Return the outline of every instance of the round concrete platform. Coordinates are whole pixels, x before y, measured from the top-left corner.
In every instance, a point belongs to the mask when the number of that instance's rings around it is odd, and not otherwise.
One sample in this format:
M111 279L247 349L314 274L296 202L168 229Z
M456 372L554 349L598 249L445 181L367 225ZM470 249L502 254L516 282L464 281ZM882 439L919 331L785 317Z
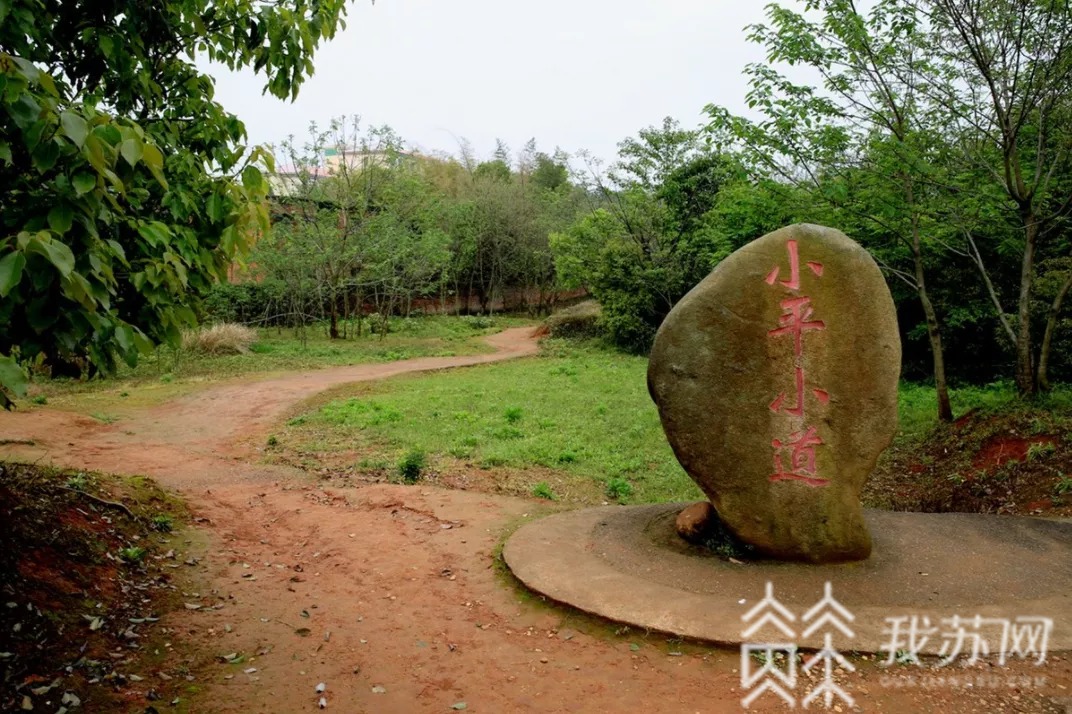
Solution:
M886 652L891 639L887 618L918 616L938 628L920 651L937 654L950 625L944 618L996 618L978 630L996 655L1002 619L1050 617L1053 623L1048 650L1072 650L1072 523L1034 518L969 514L933 514L869 511L865 514L875 543L871 558L854 564L814 565L758 560L735 564L685 542L675 533L674 518L686 504L660 504L648 506L590 508L547 517L522 526L506 543L502 555L513 573L531 590L581 610L632 626L720 644L741 644L742 616L763 598L766 583L771 581L775 598L799 618L823 597L824 583L830 581L834 597L854 614L852 641L838 637L839 649L863 652ZM809 638L797 638L796 645L812 648L823 646L819 632Z

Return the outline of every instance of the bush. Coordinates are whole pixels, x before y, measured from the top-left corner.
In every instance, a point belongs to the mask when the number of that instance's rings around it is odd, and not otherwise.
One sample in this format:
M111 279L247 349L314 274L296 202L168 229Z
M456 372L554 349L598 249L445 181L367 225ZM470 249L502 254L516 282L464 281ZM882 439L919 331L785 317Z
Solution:
M398 463L398 471L404 481L408 483L414 483L420 479L426 466L426 457L424 452L419 449L413 449L406 454Z
M462 319L472 330L482 330L491 328L495 325L494 321L491 317L482 315L463 315Z
M562 338L597 338L603 336L604 332L601 323L602 311L599 303L593 300L588 300L554 313L546 319L545 324L551 336Z
M132 546L121 549L119 552L120 559L128 564L139 564L143 561L147 551L142 547Z
M618 477L613 477L608 480L606 484L606 494L608 498L620 501L623 501L632 495L633 489L630 483L625 479Z
M153 517L151 522L153 529L162 532L172 532L174 525L172 517L168 514L158 514Z
M535 497L551 500L555 500L555 495L549 484L545 482L541 482L534 485L532 489L532 495Z
M233 323L222 323L185 332L183 336L183 348L188 351L212 355L239 354L245 354L250 352L250 347L257 337L256 331L246 326Z
M221 322L257 323L267 326L284 325L287 311L284 307L289 304L285 285L277 280L268 279L261 282L225 283L215 285L201 305L208 322Z

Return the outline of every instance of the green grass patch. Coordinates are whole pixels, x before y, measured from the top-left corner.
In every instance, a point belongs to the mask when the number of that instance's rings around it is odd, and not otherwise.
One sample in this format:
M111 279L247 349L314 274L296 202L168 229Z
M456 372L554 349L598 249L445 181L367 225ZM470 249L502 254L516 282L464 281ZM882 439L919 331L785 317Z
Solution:
M1036 412L1041 414L1036 433L1045 433L1053 427L1043 416L1048 412L1067 412L1072 410L1072 387L1063 385L1049 392L1027 401L1019 399L1015 385L1009 381L986 385L958 387L950 390L950 397L955 417L959 417L973 410L1000 412ZM898 441L913 441L927 436L937 425L937 398L933 386L913 383L902 383L899 390L899 432Z
M665 439L656 410L647 393L645 377L648 360L603 349L551 340L547 342L539 357L453 371L393 379L373 386L365 385L345 388L351 396L335 399L290 421L286 442L319 451L359 450L394 462L414 448L432 458L462 459L476 467L546 468L598 483L596 491L614 500L641 502L700 498L700 492L679 466ZM534 476L533 487L548 479ZM539 497L549 497L542 488Z

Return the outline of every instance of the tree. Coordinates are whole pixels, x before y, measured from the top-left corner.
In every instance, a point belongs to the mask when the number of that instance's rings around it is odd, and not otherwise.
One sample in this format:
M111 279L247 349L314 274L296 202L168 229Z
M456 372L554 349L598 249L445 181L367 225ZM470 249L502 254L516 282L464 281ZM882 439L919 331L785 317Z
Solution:
M527 142L512 166L508 147L500 141L491 160L478 162L463 142L462 162L453 161L433 171L440 185L451 189L447 212L450 216L448 231L452 238L450 280L458 297L464 296L464 308L468 309L468 299L476 297L481 312L489 312L496 300L511 294L532 313L549 312L557 295L557 281L548 238L550 232L563 228L575 219L581 201L577 189L569 183L566 164L568 157L557 150L553 157L539 151L534 139ZM458 169L471 167L464 181L457 180Z
M265 92L292 99L311 70L314 50L341 26L345 0L213 3L206 0L170 0L149 4L126 0L94 5L37 0L0 1L0 276L0 391L22 392L26 383L22 363L40 359L54 370L111 371L117 356L131 363L155 342L178 340L181 328L194 322L197 299L225 272L233 257L267 224L262 201L267 188L257 164L268 159L264 152L246 150L244 125L213 100L213 80L192 61L198 52L231 68L252 67L266 78Z
M567 286L586 286L602 305L602 322L614 342L637 353L648 350L660 324L678 300L728 253L726 237L709 217L723 183L735 175L735 166L720 155L710 153L700 140L698 131L683 129L677 121L667 117L661 127L648 127L619 143L619 160L605 173L599 163L585 154L586 169L583 182L595 210L566 229L551 234L551 245L559 275Z
M539 151L535 156L535 167L531 175L532 182L542 189L552 191L568 185L569 179L569 173L564 157L558 156L553 157Z
M1032 338L1031 303L1040 243L1052 238L1072 209L1072 188L1066 178L1072 169L1072 126L1069 121L1072 104L1072 11L1067 0L928 0L933 37L943 78L929 88L931 101L942 111L946 124L958 135L967 161L977 168L978 180L997 186L1006 200L1006 212L1019 233L1020 264L1015 331L1005 323L1016 348L1016 383L1021 394L1033 394L1038 386ZM1052 315L1058 313L1065 291L1058 291ZM986 264L980 259L976 262L989 286ZM1000 316L1005 313L995 292L991 289ZM1038 361L1044 371L1049 355Z
M943 253L946 243L932 239L934 210L941 195L931 158L941 141L932 116L925 111L919 88L932 80L920 19L913 5L902 0L877 0L865 16L852 0L807 0L804 11L817 13L817 20L775 4L768 7L769 25L751 26L749 38L765 46L769 63L748 65L751 88L747 102L763 116L758 122L732 116L719 106L707 107L713 119L710 131L739 143L756 171L807 190L841 217L839 222L859 224L870 233L886 236L894 245L872 250L888 273L910 285L921 305L930 344L940 420L952 420L940 321L927 284L927 253ZM810 67L821 78L822 87L794 83L775 67L780 64Z
M445 271L448 255L440 201L419 165L419 160L405 151L402 139L388 126L361 129L359 117L333 119L327 132L311 126L308 141L299 146L290 138L279 147L285 171L273 176L283 195L278 197L280 212L269 239L260 241L253 256L262 276L278 279L288 286L288 296L299 327L311 319L325 318L331 340L345 336L345 321L357 316L359 333L363 306L371 302L385 330L387 319L398 311L407 313L413 299L434 292Z

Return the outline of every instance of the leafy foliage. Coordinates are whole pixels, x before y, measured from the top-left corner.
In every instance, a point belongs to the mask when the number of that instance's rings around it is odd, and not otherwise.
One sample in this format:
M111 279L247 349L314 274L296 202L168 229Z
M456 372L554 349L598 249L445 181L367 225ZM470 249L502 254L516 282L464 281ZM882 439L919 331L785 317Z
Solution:
M412 449L403 456L398 465L399 474L406 483L414 483L421 478L424 470L427 466L427 458L424 451L417 449Z
M564 230L551 234L551 245L560 282L568 286L583 286L590 290L602 307L601 323L611 340L633 352L647 352L663 319L677 301L734 249L762 233L742 233L739 226L723 219L730 206L720 200L721 190L732 185L737 194L754 190L735 161L701 143L698 131L684 129L675 121L667 118L660 128L649 127L619 144L620 160L604 173L597 162L589 160L584 181L596 207ZM785 211L780 209L763 216L756 216L753 225L772 230Z
M766 49L766 62L747 65L749 117L734 116L720 106L709 106L708 136L720 146L734 148L752 179L794 188L809 198L805 218L838 226L864 244L888 274L901 319L907 375L932 377L939 392L939 413L951 419L945 373L979 382L1007 374L1014 365L1021 392L1045 383L1062 301L1072 274L1055 260L1068 255L1067 213L1072 207L1072 169L1067 118L1072 96L1072 22L1067 3L1020 0L877 0L866 5L838 0L810 0L796 6L769 5L766 22L748 28L749 38ZM1047 304L1036 300L1035 281L1048 271ZM1032 338L1032 323L1048 324L1041 347ZM1056 354L1057 372L1068 370L1064 356Z
M231 68L252 67L266 76L266 90L279 97L293 97L312 68L312 53L341 26L344 0L212 3L203 0L167 0L149 5L128 0L97 6L29 0L6 0L0 4L0 308L0 402L7 404L6 390L20 395L26 386L22 361L39 359L58 372L113 371L117 357L131 364L155 342L177 342L182 328L194 323L196 302L225 272L233 257L267 224L262 200L268 187L257 164L271 161L261 150L247 151L243 123L213 100L213 80L197 68L192 59L197 51Z

